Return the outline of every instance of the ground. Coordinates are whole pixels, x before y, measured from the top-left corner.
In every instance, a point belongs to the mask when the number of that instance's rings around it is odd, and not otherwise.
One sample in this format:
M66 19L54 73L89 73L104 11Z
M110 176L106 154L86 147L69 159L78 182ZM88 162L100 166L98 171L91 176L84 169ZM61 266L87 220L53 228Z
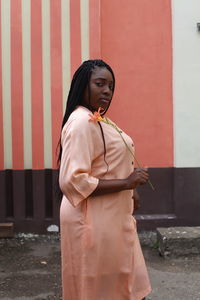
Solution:
M31 235L25 235L21 234L11 239L0 239L0 300L6 300L17 299L21 300L26 299L35 300L50 299L61 299L61 286L60 263L60 243L58 234L41 236ZM163 258L159 254L156 245L155 239L145 239L144 235L140 235L142 246L152 285L153 291L147 298L147 300L200 300L200 255L195 255Z

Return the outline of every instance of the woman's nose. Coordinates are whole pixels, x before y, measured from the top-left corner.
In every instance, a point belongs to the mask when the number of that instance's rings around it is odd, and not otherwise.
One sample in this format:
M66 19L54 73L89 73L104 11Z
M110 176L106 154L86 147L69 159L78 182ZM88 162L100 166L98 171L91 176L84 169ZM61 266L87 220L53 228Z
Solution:
M111 92L111 91L108 85L105 85L104 89L104 93L107 94L109 94L110 96Z

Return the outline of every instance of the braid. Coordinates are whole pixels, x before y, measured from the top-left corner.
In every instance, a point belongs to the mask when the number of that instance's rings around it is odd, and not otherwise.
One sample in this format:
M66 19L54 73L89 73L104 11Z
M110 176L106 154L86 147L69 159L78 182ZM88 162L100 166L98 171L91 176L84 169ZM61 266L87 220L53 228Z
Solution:
M112 75L113 79L113 90L114 92L115 84L115 77L112 68L106 63L103 60L97 59L93 60L90 60L84 61L81 65L76 71L73 76L67 100L66 108L63 119L62 124L62 128L63 128L69 117L76 107L81 104L85 90L89 83L92 72L95 68L95 67L99 67L108 69ZM61 137L60 138L57 146L56 153L59 152L58 155L57 164L59 169L62 154ZM105 154L106 152L104 135L101 126L100 126L104 144L104 161L105 159ZM108 108L107 108L105 112L104 111L105 114Z
M106 160L106 147L105 136L104 135L102 126L100 122L98 122L98 124L100 127L101 132L103 141L104 149L104 161L107 167L107 171L105 172L108 172L109 166Z
M83 94L87 85L88 85L91 76L92 70L96 67L102 67L106 68L110 71L112 75L114 80L114 84L115 84L115 79L114 74L110 66L103 61L101 60L89 60L82 63L82 64L77 70L74 74L73 78L72 79L71 85L68 97L67 102L65 114L63 120L62 127L63 129L63 127L67 121L71 113L72 113L76 106L80 104L82 100Z

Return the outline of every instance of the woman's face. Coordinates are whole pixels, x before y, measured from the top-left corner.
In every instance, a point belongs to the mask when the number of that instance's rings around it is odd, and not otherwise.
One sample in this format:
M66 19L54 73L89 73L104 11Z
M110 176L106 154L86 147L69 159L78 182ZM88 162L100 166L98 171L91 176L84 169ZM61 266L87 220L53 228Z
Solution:
M112 99L113 94L114 82L113 77L111 73L107 68L101 67L95 67L95 69L93 69L89 83L89 87L87 86L84 94L83 105L86 105L85 106L93 109L93 111L97 111L99 107L103 108L105 111L108 108Z

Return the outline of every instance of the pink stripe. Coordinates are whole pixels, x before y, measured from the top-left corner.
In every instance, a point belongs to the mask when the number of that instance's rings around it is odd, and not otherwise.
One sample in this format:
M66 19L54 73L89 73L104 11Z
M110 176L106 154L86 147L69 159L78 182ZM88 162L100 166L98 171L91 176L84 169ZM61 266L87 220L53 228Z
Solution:
M80 13L80 0L71 0L70 3L70 38L71 58L71 72L72 76L81 63L81 42Z
M3 117L2 100L2 49L0 44L0 169L3 169L4 167L4 156L3 139ZM1 39L1 21L0 23L0 41ZM1 4L0 6L0 16L1 14Z
M13 163L13 169L23 169L24 167L23 139L23 94L22 83L23 85L22 78L22 34L21 11L21 0L11 1L11 88L12 122L12 147L13 151L12 155Z
M43 90L42 83L43 85L42 76L42 27L41 4L41 0L35 0L31 2L31 68L32 86L32 90L31 94L32 98L32 169L44 169L44 151L43 128Z
M90 17L89 24L89 31L90 51L90 59L102 58L101 57L101 41L100 30L101 26L100 13L100 0L90 0L89 3L89 19Z
M53 164L53 168L56 168L56 160L57 162L56 153L56 149L58 142L60 134L61 125L62 119L62 54L61 31L61 4L60 0L58 1L50 1L51 19L51 90L52 112L52 146Z
M136 147L136 155L144 166L153 167L173 167L173 113L172 90L172 34L171 11L171 1L167 0L163 1L155 0L154 5L149 1L131 0L127 0L125 5L121 5L121 0L112 1L102 1L101 18L101 41L102 57L113 67L117 80L116 90L113 103L109 112L112 119L117 120L119 126L124 129L127 133L133 137ZM143 17L141 21L141 13Z

